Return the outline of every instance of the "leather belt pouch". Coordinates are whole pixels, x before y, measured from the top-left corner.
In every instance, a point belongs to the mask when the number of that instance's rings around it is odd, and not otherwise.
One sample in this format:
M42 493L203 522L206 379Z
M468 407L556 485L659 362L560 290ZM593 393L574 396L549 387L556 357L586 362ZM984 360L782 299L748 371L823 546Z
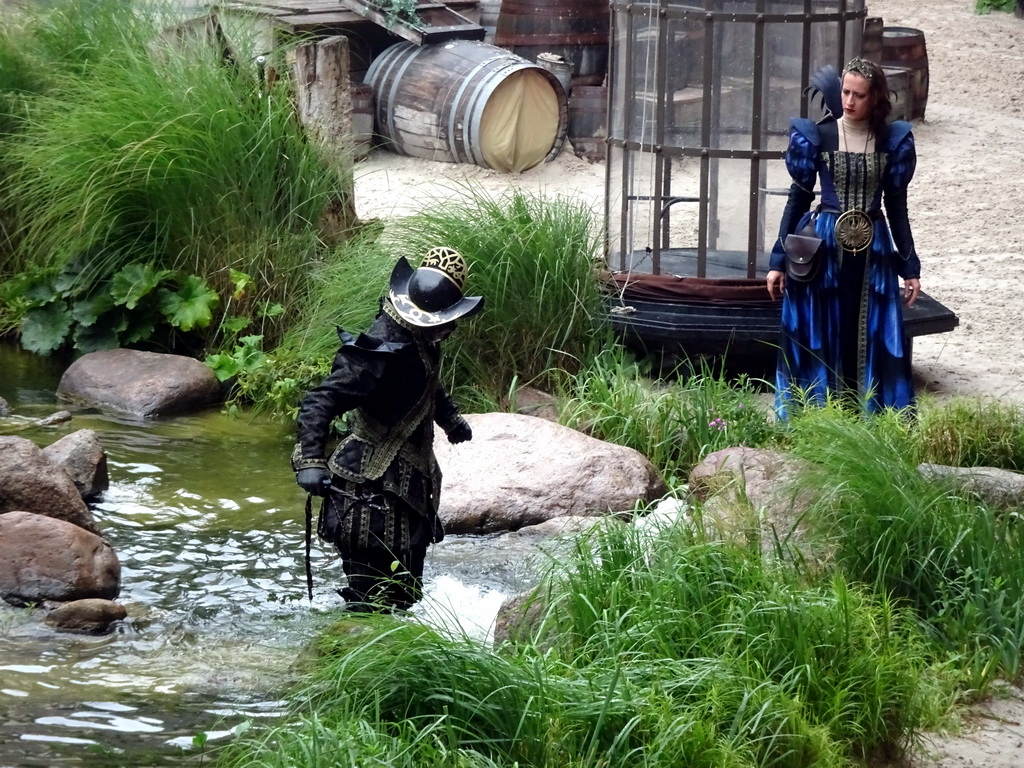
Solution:
M801 282L806 282L812 280L816 277L820 267L823 240L814 234L813 223L807 225L800 233L787 235L784 244L786 255L786 273L788 277Z

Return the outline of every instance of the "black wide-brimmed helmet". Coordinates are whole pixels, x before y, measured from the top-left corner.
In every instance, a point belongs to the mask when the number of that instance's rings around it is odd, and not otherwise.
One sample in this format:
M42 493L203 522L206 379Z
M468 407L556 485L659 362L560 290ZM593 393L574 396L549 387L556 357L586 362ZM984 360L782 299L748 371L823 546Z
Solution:
M410 324L420 327L437 327L474 314L483 308L483 296L464 296L464 286L468 270L464 257L457 251L448 247L435 247L428 251L419 268L414 269L405 257L401 257L392 272L389 289L389 298L399 316Z

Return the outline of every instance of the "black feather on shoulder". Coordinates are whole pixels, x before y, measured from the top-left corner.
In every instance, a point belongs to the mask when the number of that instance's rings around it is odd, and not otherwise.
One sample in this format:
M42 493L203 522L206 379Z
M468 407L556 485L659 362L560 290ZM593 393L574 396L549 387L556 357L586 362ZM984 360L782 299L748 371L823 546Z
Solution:
M816 100L823 113L818 123L829 119L838 119L842 114L841 81L838 70L832 65L826 65L810 76L810 83L804 90L805 95L810 95L812 105Z

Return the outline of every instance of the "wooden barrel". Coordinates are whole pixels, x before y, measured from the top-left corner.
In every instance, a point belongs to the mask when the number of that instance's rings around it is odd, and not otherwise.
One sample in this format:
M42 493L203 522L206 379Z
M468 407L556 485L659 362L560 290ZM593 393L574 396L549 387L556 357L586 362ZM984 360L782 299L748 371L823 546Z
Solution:
M891 27L887 26L883 28L882 53L882 66L903 67L911 69L910 102L910 117L914 119L924 119L929 87L928 62L924 33L920 30L906 27Z
M570 96L572 85L572 64L559 55L548 52L537 55L536 61L537 65L551 72L559 82L567 96Z
M889 120L911 120L912 97L911 90L911 69L904 67L883 67L890 94L892 109Z
M568 101L568 138L573 148L574 154L591 162L606 160L607 114L608 89L604 86L575 86Z
M405 41L389 47L372 63L365 79L373 88L377 134L386 140L390 148L401 154L441 161L474 164L504 172L525 170L557 155L565 138L567 126L567 98L554 74L513 53L478 41L453 40L443 43L420 46Z
M861 57L879 64L882 62L882 52L884 21L882 17L867 17L864 21L861 48Z
M479 24L484 28L485 32L484 43L493 44L498 19L502 2L502 0L479 0Z
M608 0L502 0L494 39L495 45L506 48L530 60L534 60L539 53L550 52L560 55L573 64L572 83L584 85L602 83L607 70L610 15Z
M373 145L374 104L372 87L365 83L351 83L353 152L354 158L361 158L369 153Z

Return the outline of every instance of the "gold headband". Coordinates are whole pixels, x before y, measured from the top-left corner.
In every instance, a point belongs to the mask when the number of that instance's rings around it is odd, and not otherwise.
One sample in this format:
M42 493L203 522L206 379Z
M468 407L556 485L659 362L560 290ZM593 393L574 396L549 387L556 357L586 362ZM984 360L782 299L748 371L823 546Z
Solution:
M855 57L847 64L843 71L843 75L851 72L859 75L868 80L872 79L874 72L871 62L865 60L860 57Z

